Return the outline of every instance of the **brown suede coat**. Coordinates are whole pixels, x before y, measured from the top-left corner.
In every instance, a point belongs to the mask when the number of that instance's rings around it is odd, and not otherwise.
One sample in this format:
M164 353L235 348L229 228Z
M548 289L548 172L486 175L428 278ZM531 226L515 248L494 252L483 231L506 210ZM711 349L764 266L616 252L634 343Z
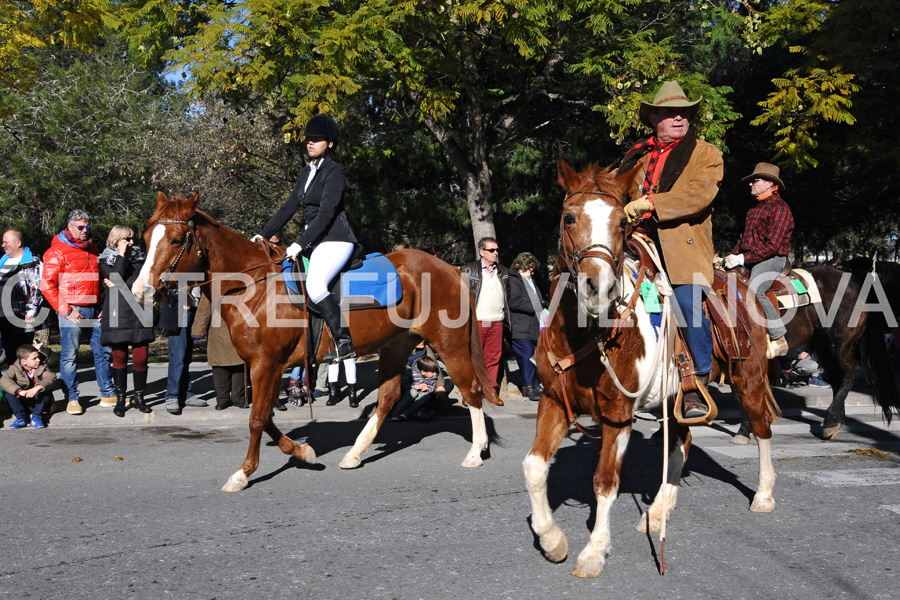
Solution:
M211 303L207 296L203 295L199 304L192 327L191 333L194 338L201 338L208 334L207 347L207 361L210 366L234 366L244 364L233 345L229 330L218 310L213 311ZM211 324L214 318L221 324L218 325Z
M710 285L712 281L712 263L714 252L712 237L712 203L718 192L723 176L723 158L718 149L710 143L698 140L687 166L669 191L652 195L655 211L659 241L668 276L673 285L696 283ZM629 190L629 198L633 200L639 197L649 159L648 153L638 161L638 170Z

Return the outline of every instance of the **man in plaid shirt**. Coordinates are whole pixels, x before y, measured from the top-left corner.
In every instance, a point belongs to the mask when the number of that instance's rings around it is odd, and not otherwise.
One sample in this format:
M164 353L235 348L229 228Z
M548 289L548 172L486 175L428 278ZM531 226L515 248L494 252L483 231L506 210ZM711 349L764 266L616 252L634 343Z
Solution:
M786 354L789 348L785 337L786 330L776 309L765 295L772 281L786 266L794 223L791 210L779 193L786 188L779 177L779 167L768 163L758 163L753 173L741 180L750 182L750 191L758 203L748 211L744 231L730 255L725 258L726 270L742 265L750 267L750 285L756 294L765 314L770 338L769 358Z

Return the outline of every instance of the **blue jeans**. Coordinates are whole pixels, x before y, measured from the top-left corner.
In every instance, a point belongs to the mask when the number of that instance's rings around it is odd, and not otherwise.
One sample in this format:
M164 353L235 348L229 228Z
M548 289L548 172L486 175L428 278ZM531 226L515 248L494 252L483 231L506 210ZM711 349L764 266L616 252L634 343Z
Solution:
M43 413L48 412L52 404L53 399L52 392L44 392L37 394L33 399L20 398L8 393L5 394L7 400L14 415L17 419L22 418L28 418L29 411L34 416L42 417Z
M540 388L540 382L537 376L535 367L531 360L535 352L535 342L528 339L512 339L512 349L523 378L523 386L531 386L536 388Z
M182 402L194 396L192 389L189 368L191 362L193 346L193 341L190 335L190 330L194 313L192 309L187 327L180 328L177 333L170 333L168 339L168 349L169 357L167 377L166 399L177 399Z
M712 365L713 342L710 322L704 313L702 300L707 290L702 286L691 284L673 286L673 297L675 301L676 318L692 357L695 371L699 375L705 375L711 371Z
M82 336L89 332L90 344L94 357L95 376L102 397L115 397L115 389L110 375L109 366L111 348L101 345L101 329L98 317L101 310L93 307L84 307L78 306L78 310L88 322L82 321L79 326L58 312L61 342L60 361L60 370L62 379L66 389L66 396L68 401L77 401L79 397L76 360L78 350Z

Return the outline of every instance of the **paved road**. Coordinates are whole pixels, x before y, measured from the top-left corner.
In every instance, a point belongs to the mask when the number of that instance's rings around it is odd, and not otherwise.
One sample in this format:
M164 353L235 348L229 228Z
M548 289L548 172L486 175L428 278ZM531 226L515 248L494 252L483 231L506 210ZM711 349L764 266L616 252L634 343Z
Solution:
M678 506L669 524L667 576L657 575L659 542L632 529L657 487L660 473L658 451L643 442L656 426L638 421L625 462L620 497L613 510L614 553L600 579L583 581L568 574L593 522L591 478L599 446L575 433L565 441L551 470L549 493L556 517L569 537L571 557L563 564L548 563L535 548L528 522L530 507L520 466L533 437L535 404L511 398L507 407L488 413L493 457L477 470L459 467L468 445L469 420L457 405L445 407L432 423L387 423L359 470L343 471L336 466L363 425L347 407L316 407L316 423L300 408L275 416L293 439L309 441L320 455L317 466L303 465L264 443L261 466L245 492L227 495L218 489L239 465L246 450L246 410L188 409L180 419L157 409L153 421L106 418L108 409L90 407L82 418L58 414L45 431L0 431L0 517L4 533L0 553L0 598L222 598L399 599L696 598L860 599L895 598L898 585L895 553L900 515L900 439L897 423L885 428L875 410L862 399L849 408L849 425L836 442L822 442L813 436L823 411L798 399L776 426L777 509L772 515L756 515L747 510L756 480L755 447L730 445L734 413L726 407L715 427L697 430Z

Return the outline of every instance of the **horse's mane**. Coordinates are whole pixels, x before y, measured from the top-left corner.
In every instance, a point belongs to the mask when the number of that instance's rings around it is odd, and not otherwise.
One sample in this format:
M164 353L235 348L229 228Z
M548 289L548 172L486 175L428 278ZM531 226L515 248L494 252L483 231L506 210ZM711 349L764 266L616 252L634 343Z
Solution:
M581 186L579 190L570 190L570 192L575 191L584 191L590 188L592 183L595 187L619 197L625 190L622 182L617 179L617 173L615 169L615 165L602 166L595 162L590 164L582 171L579 174L581 181Z

